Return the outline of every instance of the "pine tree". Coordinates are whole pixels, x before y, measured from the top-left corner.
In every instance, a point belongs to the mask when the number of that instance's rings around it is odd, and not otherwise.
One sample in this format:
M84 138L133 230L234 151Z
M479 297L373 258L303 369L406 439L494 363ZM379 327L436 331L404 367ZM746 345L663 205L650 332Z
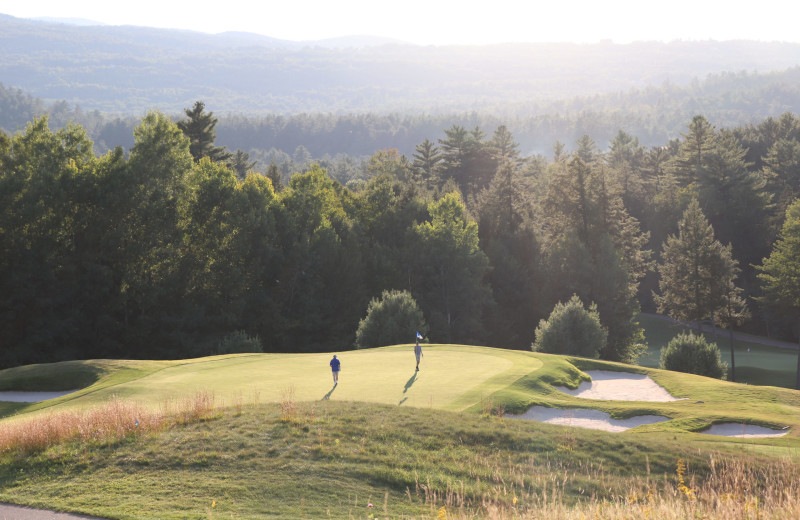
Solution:
M714 238L714 230L705 217L697 201L693 199L680 221L678 236L670 235L663 246L662 261L658 268L660 276L659 284L660 294L653 294L660 313L664 313L676 320L695 322L716 317L725 306L731 294L730 286L737 273L736 262L732 259L731 245L725 246Z
M430 188L441 184L442 156L441 152L435 144L426 138L423 142L416 146L415 151L412 155L413 161L411 165L412 171L416 180L422 183L425 187Z
M786 218L778 239L773 246L770 256L763 259L762 265L756 267L759 272L758 277L761 281L764 294L759 301L789 319L797 321L800 329L800 200L796 200L786 211ZM800 347L798 353L796 389L800 390ZM800 330L798 330L798 337L800 342Z
M213 112L204 113L205 106L202 101L196 101L193 108L184 110L187 120L179 121L177 124L180 129L190 140L190 152L195 161L199 161L202 157L207 157L214 162L225 162L232 158L232 154L223 147L217 147L214 144L216 138L215 127L217 123L217 119L213 117Z

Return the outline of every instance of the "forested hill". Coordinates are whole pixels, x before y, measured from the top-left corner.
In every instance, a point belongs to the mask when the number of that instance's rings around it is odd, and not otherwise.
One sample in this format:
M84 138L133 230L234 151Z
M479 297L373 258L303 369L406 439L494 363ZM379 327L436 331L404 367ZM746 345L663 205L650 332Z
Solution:
M402 44L338 47L322 42L288 42L255 35L241 34L210 35L202 33L123 26L82 26L32 21L0 15L0 77L5 85L20 89L48 103L63 100L89 110L138 115L153 108L176 114L199 98L219 114L231 112L252 115L272 113L329 112L417 112L434 113L474 111L525 117L554 111L554 101L665 85L684 86L713 74L748 71L761 73L784 70L800 64L800 44L729 41L577 45L573 44L516 44L485 46L419 46Z

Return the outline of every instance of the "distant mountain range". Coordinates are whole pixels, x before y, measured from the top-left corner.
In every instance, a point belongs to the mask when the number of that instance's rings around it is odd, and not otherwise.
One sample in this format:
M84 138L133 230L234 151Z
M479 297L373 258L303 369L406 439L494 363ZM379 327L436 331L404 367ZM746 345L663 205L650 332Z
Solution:
M513 44L482 46L422 46L365 36L306 42L293 42L254 34L232 32L213 35L189 31L127 26L92 25L86 20L27 20L0 14L0 82L50 103L62 101L111 114L140 115L150 108L177 114L200 99L217 114L294 114L306 112L343 113L357 112L442 114L479 112L508 116L534 116L570 108L563 102L579 97L621 94L669 85L681 87L704 81L708 76L729 72L765 73L790 69L800 64L800 44L741 41L678 41L670 43L644 42L629 44Z

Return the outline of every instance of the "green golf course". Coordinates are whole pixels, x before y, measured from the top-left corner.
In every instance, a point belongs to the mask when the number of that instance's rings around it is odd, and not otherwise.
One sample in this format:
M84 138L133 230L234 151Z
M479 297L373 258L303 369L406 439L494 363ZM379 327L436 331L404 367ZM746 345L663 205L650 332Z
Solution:
M332 354L239 354L173 361L90 360L27 366L0 371L0 390L76 390L57 399L36 403L2 403L0 437L14 425L88 411L119 399L153 409L202 393L213 396L213 410L125 436L72 438L36 449L5 443L0 460L0 501L123 519L156 518L366 518L368 504L379 500L385 518L435 518L440 506L459 510L468 518L487 500L499 507L511 508L510 489L530 506L553 478L561 479L558 503L566 505L621 496L652 478L667 485L679 459L686 460L698 480L713 473L714 460L748 460L748 468L769 472L788 461L796 472L800 437L800 393L789 389L738 384L698 376L578 358L464 345L426 345L420 371L416 373L412 344L337 353L343 364L338 386L334 387L328 363ZM667 402L621 401L581 399L553 387L577 388L591 370L622 371L646 374L680 400ZM618 419L657 414L669 420L614 433L507 418L504 413L522 413L533 405L570 409L585 408L603 411ZM699 434L715 423L753 424L789 432L780 438L743 438Z

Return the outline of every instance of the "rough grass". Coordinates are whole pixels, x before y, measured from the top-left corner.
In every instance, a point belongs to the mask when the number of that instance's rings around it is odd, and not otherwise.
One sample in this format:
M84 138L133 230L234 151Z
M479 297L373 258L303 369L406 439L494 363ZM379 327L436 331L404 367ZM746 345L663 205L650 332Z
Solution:
M114 518L367 518L436 518L442 509L447 518L745 518L796 518L797 502L779 489L797 494L800 424L800 391L736 384L697 376L576 358L477 347L428 345L420 375L413 372L413 355L406 346L348 352L339 386L333 392L327 361L331 355L238 355L166 362L88 361L59 366L61 372L95 370L95 382L70 396L17 408L15 416L0 420L0 471L0 500ZM613 402L579 399L554 389L553 385L576 387L592 369L645 372L683 401L664 403ZM617 434L501 418L503 411L519 412L534 404L567 408L596 408L620 418L641 414L664 414L672 420ZM791 427L791 434L779 439L737 439L694 434L716 421ZM32 367L27 374L44 382L59 375L45 366ZM161 421L146 429L129 427L150 412ZM684 460L683 485L694 492L693 500L680 487L678 460ZM11 427L26 423L15 435Z
M129 436L154 433L172 424L189 423L210 417L215 410L213 393L205 391L176 401L165 401L159 409L114 397L104 404L83 410L52 411L0 423L0 453L27 456L44 451L48 448L74 441L85 443L106 443L117 442Z
M0 500L122 519L307 518L435 518L442 512L446 518L528 519L541 518L704 518L796 518L800 481L797 463L789 457L765 456L744 442L733 455L692 445L685 436L612 434L471 414L373 404L332 402L293 402L288 390L282 403L218 407L205 395L172 410L169 420L151 431L104 438L72 436L36 452L6 451L0 457ZM123 416L124 401L105 408L107 414ZM99 419L104 425L116 420Z

